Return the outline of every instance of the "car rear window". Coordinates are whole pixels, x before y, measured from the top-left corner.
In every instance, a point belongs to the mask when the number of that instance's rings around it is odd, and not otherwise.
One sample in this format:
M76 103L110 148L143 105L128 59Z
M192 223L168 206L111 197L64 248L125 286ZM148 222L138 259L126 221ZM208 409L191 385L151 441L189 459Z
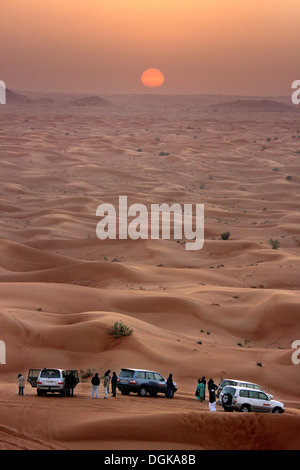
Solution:
M121 370L121 373L120 371L119 377L123 377L132 378L134 374L134 371L130 370Z
M41 372L41 378L60 378L60 372L59 370L51 369L46 369Z

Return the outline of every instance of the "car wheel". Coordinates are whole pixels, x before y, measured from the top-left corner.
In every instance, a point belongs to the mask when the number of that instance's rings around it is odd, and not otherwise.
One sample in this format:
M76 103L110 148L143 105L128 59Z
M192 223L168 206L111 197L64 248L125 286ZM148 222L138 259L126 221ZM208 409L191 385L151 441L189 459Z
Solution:
M222 398L222 403L225 405L231 405L232 401L232 395L228 393L225 393Z
M138 392L138 395L144 397L147 395L147 388L145 386L141 386Z
M272 413L276 413L279 414L283 412L281 408L279 407L277 407L273 409L272 412Z
M174 390L170 390L165 392L165 396L168 398L173 398L174 394Z
M42 396L42 391L41 390L37 390L37 396Z
M241 406L240 411L243 412L250 412L251 410L250 406L246 404L245 404Z

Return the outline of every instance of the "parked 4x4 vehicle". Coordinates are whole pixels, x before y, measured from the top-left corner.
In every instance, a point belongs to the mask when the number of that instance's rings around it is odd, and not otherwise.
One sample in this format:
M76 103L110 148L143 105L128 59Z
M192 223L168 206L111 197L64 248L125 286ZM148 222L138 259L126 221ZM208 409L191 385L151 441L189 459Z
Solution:
M123 395L129 395L130 392L136 393L140 396L146 396L148 392L152 396L156 396L158 392L166 395L167 389L167 382L161 374L157 372L153 371L138 369L122 368L117 378L117 387ZM177 386L175 382L173 382L174 388L173 392L171 394L171 398L177 390Z
M41 370L39 369L29 369L27 381L31 384L32 387L37 388L37 394L38 396L47 394L47 392L54 393L60 393L63 397L69 392L68 381L68 375L72 373L74 377L74 389L79 382L79 376L77 370L68 370L52 368L45 368Z
M222 396L224 387L229 386L234 386L241 387L258 390L263 392L267 394L270 399L274 398L273 397L273 396L263 390L258 384L240 380L234 379L223 379L219 385L218 389L217 396L221 398Z
M226 386L223 391L222 397L220 399L218 403L222 405L225 411L231 411L236 410L244 412L261 412L284 413L284 404L280 402L270 399L265 392L254 389L232 386Z

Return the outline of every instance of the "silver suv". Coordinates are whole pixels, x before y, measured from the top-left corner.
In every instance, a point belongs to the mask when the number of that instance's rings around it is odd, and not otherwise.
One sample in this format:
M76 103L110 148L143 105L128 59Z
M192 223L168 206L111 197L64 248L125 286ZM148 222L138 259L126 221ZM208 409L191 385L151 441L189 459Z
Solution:
M248 412L252 411L257 412L261 412L284 413L284 404L280 402L270 399L265 392L254 389L240 387L234 386L226 386L223 391L220 399L218 403L222 405L225 411L231 411L236 410L244 412Z
M50 368L45 368L41 370L35 369L31 369L30 368L27 381L31 383L32 387L37 387L37 396L46 395L48 392L53 393L59 393L62 397L69 393L71 387L75 388L79 381L78 370L69 370ZM68 385L70 384L71 372L72 374L72 385Z
M166 395L167 389L167 382L161 374L157 372L139 369L122 368L117 378L117 387L123 395L129 395L130 392L136 393L140 396L146 396L148 392L150 396L155 396L159 393L162 393ZM171 393L170 399L174 394L177 390L177 386L175 382L173 382L174 388Z

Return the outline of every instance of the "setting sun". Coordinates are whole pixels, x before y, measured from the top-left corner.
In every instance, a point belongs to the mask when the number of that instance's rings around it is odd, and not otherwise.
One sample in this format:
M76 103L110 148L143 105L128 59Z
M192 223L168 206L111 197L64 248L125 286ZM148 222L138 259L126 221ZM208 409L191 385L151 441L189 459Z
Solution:
M141 80L144 86L152 88L156 88L161 86L164 82L165 78L163 74L159 69L154 68L150 68L146 70L145 70L141 76Z

